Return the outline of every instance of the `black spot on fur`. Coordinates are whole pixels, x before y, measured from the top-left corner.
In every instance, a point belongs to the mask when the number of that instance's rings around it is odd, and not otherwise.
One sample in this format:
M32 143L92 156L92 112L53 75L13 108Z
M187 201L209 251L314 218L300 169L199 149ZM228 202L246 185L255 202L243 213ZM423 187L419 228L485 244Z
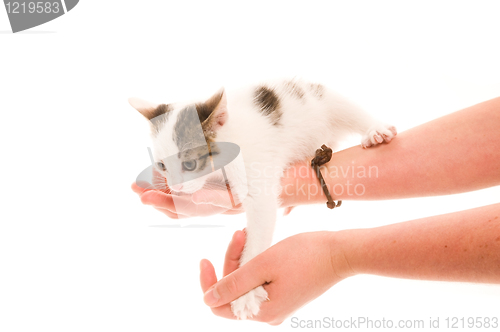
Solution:
M268 116L271 120L274 125L279 125L279 120L281 116L280 103L279 99L277 95L273 90L269 88L264 86L259 86L255 91L254 96L256 105L258 106L263 115Z
M163 115L167 113L172 109L170 105L162 104L158 106L157 107L153 112L148 113L148 119L150 120L156 117Z
M162 105L157 106L157 108L147 114L147 116L151 123L153 133L157 134L161 128L168 119L170 112L173 108L169 105L165 104L160 104Z
M311 83L310 85L310 89L313 94L319 99L323 98L324 92L325 92L325 88L323 85L314 83Z
M180 151L193 148L207 143L202 131L199 116L193 107L193 104L181 110L178 116L173 132L173 139Z
M213 96L205 102L203 103L197 103L196 105L196 109L198 113L199 117L200 123L202 123L209 117L219 104L221 100L223 95L223 91L221 91Z
M292 81L289 81L284 83L285 91L291 95L299 99L301 99L304 97L305 93L304 91L296 82Z
M181 151L203 145L209 143L215 139L217 133L207 130L210 120L206 121L219 105L225 92L222 90L203 103L198 103L190 105L180 111L176 124L174 125L173 138L174 141Z

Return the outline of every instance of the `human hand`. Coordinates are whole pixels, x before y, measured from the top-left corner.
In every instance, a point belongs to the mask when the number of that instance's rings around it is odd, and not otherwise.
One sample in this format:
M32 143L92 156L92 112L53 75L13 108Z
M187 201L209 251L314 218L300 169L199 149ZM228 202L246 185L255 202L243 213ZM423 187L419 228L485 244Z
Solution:
M203 189L191 195L184 195L180 196L172 194L164 177L157 172L153 170L153 184L142 182L138 184L134 182L130 188L140 196L142 204L151 205L157 210L163 213L173 219L178 219L199 216L207 216L219 214L238 214L244 212L241 203L233 207L228 203L228 192L224 190L210 189Z
M204 295L204 300L216 316L232 319L236 319L231 310L230 302L258 286L263 285L268 294L269 301L263 302L259 313L251 319L273 325L279 325L289 316L298 309L323 293L338 282L353 274L338 242L334 232L316 232L299 234L288 238L276 244L238 269L239 260L245 241L245 232L237 231L233 236L226 253L222 279L218 281L213 266L210 261L203 259L200 263L200 282Z
M228 191L220 189L202 189L191 195L185 194L181 196L172 194L164 177L153 169L153 184L143 182L138 184L134 182L130 188L140 196L142 204L151 205L157 210L174 219L209 216L219 214L227 214L229 215L242 213L244 210L241 203L232 207L228 200ZM303 186L307 189L311 189L311 183L317 186L317 180L311 177L312 172L297 172L288 170L282 180L282 192L280 196L280 207L284 207L284 215L288 215L296 205L308 203L314 203L313 196L301 197L300 193L305 193ZM297 176L297 174L306 173L308 176ZM299 165L309 170L309 166ZM299 190L296 188L303 188Z

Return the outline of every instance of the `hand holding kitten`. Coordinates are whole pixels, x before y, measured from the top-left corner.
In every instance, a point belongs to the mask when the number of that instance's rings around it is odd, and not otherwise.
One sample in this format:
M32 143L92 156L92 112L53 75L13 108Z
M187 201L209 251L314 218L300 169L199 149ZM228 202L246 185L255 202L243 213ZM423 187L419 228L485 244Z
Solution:
M223 277L217 284L217 279L213 265L207 260L202 260L200 264L200 281L204 296L205 303L210 306L214 314L225 318L236 319L231 310L230 302L263 283L270 300L262 303L258 314L250 319L276 325L282 323L287 317L302 306L316 298L338 282L353 274L339 249L335 245L334 232L315 232L298 234L281 241L239 268L239 259L245 243L245 232L237 231L233 236L226 253Z
M169 180L170 192L146 192L141 196L142 202L154 201L171 208L175 200L175 212L168 208L161 211L172 217L191 216L205 216L225 212L225 207L217 206L218 196L214 201L213 194L220 194L220 189L230 188L232 194L230 198L232 206L236 202L242 203L247 219L247 238L239 263L241 267L271 246L276 221L278 208L299 205L295 203L284 205L279 194L280 183L285 171L294 163L310 159L318 147L325 144L335 150L341 141L353 134L361 134L363 147L374 147L391 141L396 134L395 128L375 119L358 106L324 85L299 79L286 79L255 84L234 90L221 89L210 97L195 101L157 104L131 97L128 102L149 122L153 148L150 154L152 164L161 175L160 181ZM260 305L267 297L267 293L261 285L232 302L232 310L235 316L241 319L250 318L258 314ZM307 203L315 203L319 192L315 195L306 197ZM306 166L307 173L312 173L311 166ZM316 180L313 188L319 187ZM176 196L168 196L172 191ZM291 211L288 207L285 214Z
M201 217L220 214L237 214L245 212L240 203L234 208L227 206L227 199L222 198L228 196L225 190L217 190L212 188L209 190L201 190L191 195L176 196L175 200L175 204L170 190L166 181L158 172L153 169L154 175L153 180L165 182L160 186L157 186L158 183L148 184L150 183L133 183L131 189L140 196L142 204L151 205L157 210L163 213L170 218L175 219L179 219L193 217ZM158 187L162 188L166 187L166 189L157 189Z
M150 205L167 216L172 219L178 219L194 217L201 217L221 214L232 215L245 212L241 203L233 207L227 205L227 193L225 190L207 189L203 189L191 195L186 195L176 198L175 205L172 196L167 184L167 189L158 189L154 186L148 183L142 183L138 184L133 182L131 188L140 198L142 203L146 205ZM293 196L284 193L281 198L282 205L285 209L283 214L288 215L294 206L291 204L299 204ZM310 182L315 183L316 179L301 178L291 179L292 178L282 181L288 186L294 185L294 183L303 182ZM154 179L159 179L159 174L153 170L156 173Z

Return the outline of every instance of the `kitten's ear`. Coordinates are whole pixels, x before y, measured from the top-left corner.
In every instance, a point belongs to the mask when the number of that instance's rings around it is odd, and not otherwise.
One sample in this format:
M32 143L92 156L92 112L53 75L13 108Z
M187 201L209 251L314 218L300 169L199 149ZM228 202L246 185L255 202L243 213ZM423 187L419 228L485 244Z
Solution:
M204 132L207 133L215 132L223 126L226 122L228 117L227 100L226 93L224 89L222 89L206 101L205 103L197 105L197 109L199 113L200 120L202 121L202 127Z
M129 104L133 107L149 120L159 115L156 111L159 105L157 104L151 103L141 99L137 98L129 98L128 100Z

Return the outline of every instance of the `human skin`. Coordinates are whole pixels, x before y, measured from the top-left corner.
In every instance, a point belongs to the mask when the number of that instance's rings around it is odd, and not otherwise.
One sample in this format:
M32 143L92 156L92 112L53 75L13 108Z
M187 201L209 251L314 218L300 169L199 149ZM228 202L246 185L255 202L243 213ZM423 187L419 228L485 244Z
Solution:
M349 200L378 200L454 194L500 185L500 99L496 98L442 117L400 133L392 142L365 149L356 146L334 153L331 161L322 167L322 173L334 199ZM131 188L139 195L144 204L151 205L171 218L179 218L211 215L223 213L232 214L244 212L241 206L232 209L225 205L221 192L205 190L191 197L186 196L182 205L174 206L172 196L163 191L147 189L134 183ZM309 166L310 160L296 163L286 171L282 181L281 207L286 207L285 213L290 211L290 207L308 204L325 204L326 199L320 188L316 177ZM353 191L357 187L364 194L358 195ZM361 170L365 170L365 176L362 176Z
M264 283L271 300L262 304L260 313L253 319L277 325L294 311L346 277L357 274L365 274L418 279L500 283L500 204L364 230L351 230L300 234L281 241L238 269L238 259L244 240L242 233L235 234L226 254L225 274L235 271L218 282L210 261L202 260L200 279L205 301L218 316L233 318L228 303L253 288ZM331 161L322 168L322 173L334 199L349 200L378 200L454 194L500 185L500 98L495 98L426 123L399 134L391 143L365 149L358 146L334 153ZM318 181L312 171L301 177L300 169L310 169L309 161L297 163L285 173L283 180L282 207L288 208L299 205L325 203L327 199L317 186ZM144 204L151 204L164 213L168 211L173 217L185 216L169 206L167 194L137 190ZM216 196L208 193L202 198L191 197L201 207L218 207L223 211ZM376 168L376 176L358 176L344 170L353 166L367 170ZM357 184L364 187L363 195L352 194ZM197 214L186 204L185 217ZM215 303L211 302L214 287L220 299ZM240 213L237 208L225 213Z
M235 232L227 251L224 268L224 278L218 281L212 264L207 259L200 262L200 280L205 302L217 316L235 319L230 308L230 302L261 284L267 290L269 301L262 303L260 313L251 319L277 326L299 308L317 297L343 279L360 274L372 274L381 276L428 280L492 283L500 283L500 203L479 208L368 229L360 229L332 232L328 231L298 234L279 242L238 269L239 258L245 241L244 231Z
M382 200L453 194L480 189L500 184L500 98L496 98L444 116L401 133L389 143L365 149L358 146L334 153L331 161L322 168L322 173L334 198L344 200ZM301 162L290 168L283 179L283 197L287 206L322 203L326 201L324 194L309 185L317 181L311 171L307 177L293 176L301 173L297 170L308 168L308 162ZM364 187L363 195L356 195L353 191L357 184ZM354 167L354 177L350 171ZM361 176L364 169L366 177ZM303 190L298 190L301 185Z

